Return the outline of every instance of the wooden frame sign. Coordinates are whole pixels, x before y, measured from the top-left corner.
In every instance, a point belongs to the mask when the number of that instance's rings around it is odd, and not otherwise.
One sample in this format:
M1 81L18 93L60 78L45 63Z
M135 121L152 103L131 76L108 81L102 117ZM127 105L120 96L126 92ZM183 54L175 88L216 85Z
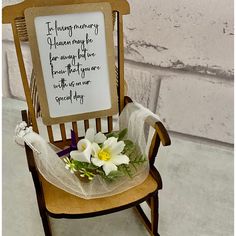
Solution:
M117 93L116 84L112 16L112 10L109 3L90 3L48 7L41 7L29 8L25 10L25 15L30 45L40 104L42 111L42 116L44 124L48 125L73 121L113 115L118 112Z

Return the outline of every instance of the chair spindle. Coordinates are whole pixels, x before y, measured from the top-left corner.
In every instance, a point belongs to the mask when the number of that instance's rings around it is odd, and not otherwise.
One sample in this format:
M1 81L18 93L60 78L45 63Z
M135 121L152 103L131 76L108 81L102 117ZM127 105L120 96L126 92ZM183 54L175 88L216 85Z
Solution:
M78 138L79 134L78 133L78 129L77 122L72 122L72 128L75 133L76 137L76 142L78 142Z
M101 118L96 118L96 128L97 132L100 132L101 130Z
M26 26L25 17L18 17L16 18L15 19L15 23L18 34L20 41L28 41L28 35Z
M112 120L112 116L108 116L107 118L108 124L108 132L111 132L113 128Z
M52 126L47 126L48 135L50 143L54 143L54 139L53 134Z
M85 133L89 127L89 120L84 120L84 123Z
M63 123L64 124L60 124L60 125L61 136L64 143L66 140L66 133L65 124Z

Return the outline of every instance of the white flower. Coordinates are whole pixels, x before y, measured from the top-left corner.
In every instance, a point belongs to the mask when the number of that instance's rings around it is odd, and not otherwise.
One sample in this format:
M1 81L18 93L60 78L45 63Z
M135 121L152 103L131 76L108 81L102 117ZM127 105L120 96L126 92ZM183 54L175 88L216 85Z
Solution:
M82 162L86 162L90 163L91 161L90 162L91 152L91 143L90 141L86 139L83 139L78 142L77 147L78 150L72 151L70 153L71 158L78 161Z
M125 146L124 142L122 141L118 141L118 139L113 137L109 137L103 144L101 149L97 143L93 143L92 146L92 157L91 162L95 165L99 167L102 167L106 175L107 175L112 171L117 171L117 166L123 164L128 164L129 160L128 156L121 154Z
M91 154L92 148L91 150L92 143L102 143L106 140L106 136L102 133L100 132L96 134L95 135L95 130L92 128L90 128L86 131L85 138L79 141L77 145L77 149L79 150L71 151L70 154L71 158L78 161L90 163L91 161Z
M95 134L95 130L93 128L89 128L86 132L85 137L85 139L89 140L91 143L95 143L94 142L99 144L104 142L107 138L106 137L103 133L99 132Z

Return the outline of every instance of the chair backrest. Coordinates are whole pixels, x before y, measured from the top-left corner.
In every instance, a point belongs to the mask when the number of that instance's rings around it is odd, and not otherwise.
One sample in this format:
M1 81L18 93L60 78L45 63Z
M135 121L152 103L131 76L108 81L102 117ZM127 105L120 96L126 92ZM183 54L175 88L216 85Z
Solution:
M117 44L117 65L116 69L117 77L117 85L119 109L120 113L124 106L124 56L123 33L123 15L129 14L130 9L127 1L125 0L71 0L26 0L18 4L4 7L3 10L3 24L11 24L13 32L14 40L21 77L29 112L28 116L35 132L39 132L38 124L36 119L40 110L37 99L37 89L33 72L30 80L27 77L26 70L22 50L21 45L28 42L28 36L26 26L24 13L25 9L32 7L52 6L59 5L66 5L88 3L94 3L107 2L111 4L113 19L113 26L116 22ZM52 124L47 126L48 137L50 142L55 144L60 147L62 147L69 144L69 139L67 139L66 131L66 127L64 123L60 124L56 124L60 126L61 140L55 140ZM107 118L107 131L110 132L113 128L113 117L109 116ZM97 131L103 131L102 128L101 118L95 118L95 122ZM71 122L71 127L79 137L77 122ZM85 132L89 127L89 120L83 120L83 125Z

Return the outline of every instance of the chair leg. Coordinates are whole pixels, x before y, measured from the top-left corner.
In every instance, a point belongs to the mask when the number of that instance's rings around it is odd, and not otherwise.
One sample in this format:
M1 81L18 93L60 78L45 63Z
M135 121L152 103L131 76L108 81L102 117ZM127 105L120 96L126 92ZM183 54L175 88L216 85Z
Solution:
M44 230L45 236L52 236L52 235L49 219L47 214L44 210L43 213L41 210L41 217Z
M39 178L38 173L34 168L31 172L35 188L37 199L38 206L39 212L41 217L44 230L45 236L52 236L52 234L49 219L46 210L45 202L44 198L43 191Z
M159 205L158 192L156 192L151 198L151 205L150 203L151 211L151 231L153 236L161 236L158 233L158 228L159 212Z

